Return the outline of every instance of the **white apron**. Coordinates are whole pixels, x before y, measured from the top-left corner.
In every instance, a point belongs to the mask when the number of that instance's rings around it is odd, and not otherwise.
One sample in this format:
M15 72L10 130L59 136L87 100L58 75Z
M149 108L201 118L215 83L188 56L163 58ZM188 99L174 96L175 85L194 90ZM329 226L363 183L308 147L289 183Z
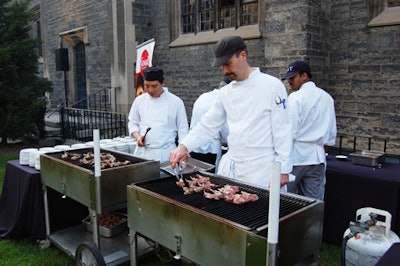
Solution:
M227 153L222 156L218 169L218 175L229 177L259 188L269 189L270 184L271 166L275 158L274 152L272 148L251 148L246 150L238 149L229 149ZM281 188L281 192L286 192L286 186Z

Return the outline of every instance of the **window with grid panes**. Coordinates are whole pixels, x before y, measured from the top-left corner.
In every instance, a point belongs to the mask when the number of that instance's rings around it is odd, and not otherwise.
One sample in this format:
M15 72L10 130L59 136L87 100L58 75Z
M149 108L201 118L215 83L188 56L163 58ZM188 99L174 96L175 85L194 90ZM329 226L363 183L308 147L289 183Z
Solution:
M184 33L194 32L195 19L194 16L194 5L189 2L192 2L188 0L186 1L181 1L181 9L182 25L182 29Z
M205 31L215 31L219 29L230 28L236 28L243 26L257 24L259 19L258 0L181 0L181 13L182 33L193 33Z

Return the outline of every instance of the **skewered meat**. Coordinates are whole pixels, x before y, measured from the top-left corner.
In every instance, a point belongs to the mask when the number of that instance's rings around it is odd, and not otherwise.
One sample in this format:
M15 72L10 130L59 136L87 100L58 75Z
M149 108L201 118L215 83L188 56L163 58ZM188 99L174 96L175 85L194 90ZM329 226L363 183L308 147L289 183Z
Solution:
M216 200L223 199L228 202L231 202L235 204L243 204L247 202L257 201L259 198L257 194L254 194L243 191L240 191L239 186L225 184L223 187L216 189L217 185L212 183L209 177L205 177L198 174L197 173L196 177L191 177L185 180L181 179L176 182L177 186L182 187L185 195L203 191L203 194L205 198Z
M183 179L182 178L180 179L176 182L177 186L181 187L185 187L185 183Z
M100 165L101 169L111 168L115 167L128 165L132 163L128 160L126 160L122 162L117 160L115 156L110 153L101 153L100 156L100 161L101 159ZM64 152L61 156L62 159L69 159L75 161L79 159L81 159L79 161L81 164L94 166L94 153L90 152L82 154L76 153Z

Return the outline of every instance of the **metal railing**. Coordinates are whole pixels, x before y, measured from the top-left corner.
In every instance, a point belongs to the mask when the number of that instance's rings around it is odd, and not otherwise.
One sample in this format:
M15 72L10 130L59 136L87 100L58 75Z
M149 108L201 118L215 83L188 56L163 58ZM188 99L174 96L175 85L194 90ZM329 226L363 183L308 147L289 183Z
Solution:
M337 137L337 141L335 147L338 151L340 155L343 152L354 152L358 150L375 150L383 152L390 156L395 157L400 157L399 146L400 148L400 143L398 138L387 138L371 136L367 136L347 134L338 132Z
M61 129L63 139L71 139L84 142L93 140L93 129L100 129L100 135L102 139L108 138L112 138L120 136L125 136L127 133L127 127L126 123L127 119L126 114L106 111L102 111L63 107L60 110L61 124L62 128Z
M114 89L109 87L104 89L95 91L87 97L76 102L67 107L63 105L59 107L61 130L61 137L64 139L70 139L84 142L93 140L93 129L100 129L100 134L102 139L123 136L127 135L127 118L125 113L112 112L112 100L115 99Z
M92 110L109 111L111 111L112 101L112 92L115 91L111 88L109 87L104 89L95 91L89 95L89 96L74 103L67 107Z

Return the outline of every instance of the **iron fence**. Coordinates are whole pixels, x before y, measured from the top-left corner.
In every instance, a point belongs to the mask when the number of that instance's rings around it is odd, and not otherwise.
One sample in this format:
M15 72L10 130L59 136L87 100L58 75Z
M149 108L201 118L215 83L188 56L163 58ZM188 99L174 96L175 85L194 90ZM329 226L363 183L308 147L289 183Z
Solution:
M104 139L127 135L127 127L126 123L127 119L126 114L107 111L103 111L83 109L64 107L60 109L61 122L63 139L71 139L84 142L93 140L93 129L99 129L101 138Z
M85 109L104 111L110 111L111 109L112 97L113 99L112 94L114 90L111 88L107 88L99 90L98 90L91 93L89 96L82 99L74 103L67 107Z

